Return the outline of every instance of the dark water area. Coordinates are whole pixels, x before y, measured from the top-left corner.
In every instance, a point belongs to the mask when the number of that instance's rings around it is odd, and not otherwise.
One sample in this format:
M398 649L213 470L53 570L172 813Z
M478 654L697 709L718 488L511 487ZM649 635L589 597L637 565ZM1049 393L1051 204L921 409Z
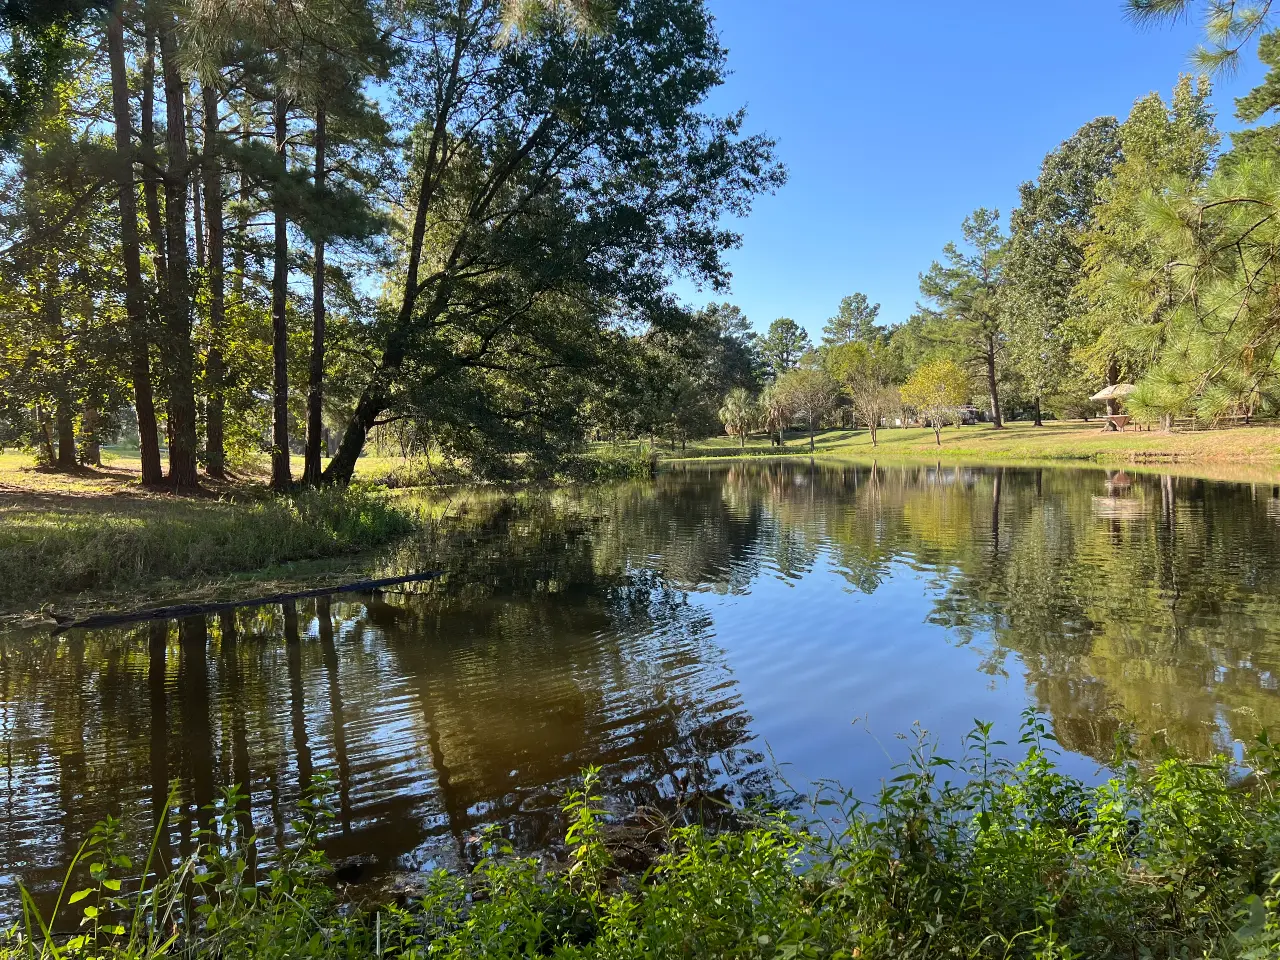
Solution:
M1140 732L1139 750L1153 757L1165 746L1197 758L1228 751L1280 722L1280 488L1091 470L838 466L793 463L697 467L665 473L652 483L465 500L441 536L404 544L377 565L376 577L441 566L448 574L437 582L138 627L73 633L57 640L31 633L0 635L0 912L13 913L19 881L47 894L93 823L113 814L144 844L174 779L182 805L163 835L167 857L191 851L202 809L229 783L244 784L250 816L267 849L287 840L300 795L321 774L332 778L336 816L327 848L332 859L364 858L371 874L459 865L475 855L477 830L500 823L522 851L538 851L562 833L557 804L583 768L597 765L615 807L660 803L703 789L742 803L830 777L871 796L906 747L896 736L920 724L954 754L975 718L994 721L996 734L1014 742L1021 712L1031 705L1051 717L1069 773L1096 777L1123 726Z

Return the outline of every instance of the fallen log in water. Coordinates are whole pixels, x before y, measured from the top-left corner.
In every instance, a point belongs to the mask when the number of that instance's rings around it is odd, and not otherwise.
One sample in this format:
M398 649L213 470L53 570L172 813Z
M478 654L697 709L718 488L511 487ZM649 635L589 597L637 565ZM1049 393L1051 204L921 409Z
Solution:
M53 636L75 629L92 629L146 621L178 619L194 616L201 616L242 607L271 605L302 599L351 592L364 592L402 584L435 579L443 575L443 571L430 571L402 576L359 581L333 586L281 593L239 600L184 604L150 608L122 613L107 613L76 619L50 612L50 616L58 622L52 629Z

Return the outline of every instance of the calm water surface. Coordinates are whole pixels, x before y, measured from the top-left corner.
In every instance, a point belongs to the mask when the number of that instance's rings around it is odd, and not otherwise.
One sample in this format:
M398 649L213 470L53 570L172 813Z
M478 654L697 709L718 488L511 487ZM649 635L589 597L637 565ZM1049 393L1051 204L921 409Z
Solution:
M659 803L696 786L741 802L828 777L871 793L905 747L894 735L920 723L954 750L976 717L1014 740L1020 713L1031 704L1051 716L1072 773L1094 776L1124 723L1191 756L1231 750L1280 718L1280 488L1097 471L792 465L688 468L644 484L466 501L444 541L404 544L378 564L380 577L439 566L448 572L440 582L165 624L48 637L0 634L0 911L13 910L17 881L48 891L92 823L113 813L144 836L176 779L184 802L165 839L171 857L191 849L195 813L229 783L246 784L253 819L269 845L285 839L301 790L322 772L334 777L338 812L329 854L369 860L372 872L451 866L472 856L478 828L503 823L520 848L534 851L560 831L556 804L582 768L597 765L616 804Z

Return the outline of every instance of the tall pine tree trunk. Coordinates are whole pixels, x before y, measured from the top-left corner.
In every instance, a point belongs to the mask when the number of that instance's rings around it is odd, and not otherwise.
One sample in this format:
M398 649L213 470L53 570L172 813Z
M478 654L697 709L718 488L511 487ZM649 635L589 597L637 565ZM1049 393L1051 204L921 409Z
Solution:
M206 413L206 471L211 478L225 479L225 401L224 390L225 368L222 347L225 330L225 250L221 153L219 143L219 97L213 83L204 83L202 87L203 109L203 165L205 220L207 231L207 275L209 290L209 343L205 374L207 394Z
M272 285L273 429L271 486L279 491L292 485L288 433L288 386L287 353L288 348L287 299L288 266L287 223L283 206L283 190L277 186L274 198L274 268ZM274 134L276 153L280 165L279 174L283 176L286 159L287 129L287 106L283 94L278 91L273 110Z
M122 255L125 283L125 300L130 366L135 410L138 423L142 483L159 484L163 478L152 389L147 328L147 307L142 275L131 132L130 102L125 57L122 11L118 4L108 23L107 34L111 78L113 119L115 128L116 172Z
M325 265L325 241L322 234L316 238L314 250L313 299L313 322L307 402L307 424L304 475L304 483L313 486L318 485L321 478L322 411L326 324L324 271ZM317 195L321 195L325 187L326 141L327 131L325 106L321 103L317 110L315 124L315 152L314 185Z
M169 388L169 420L171 427L171 442L169 452L169 481L177 488L188 489L198 486L196 413L194 389L194 354L192 342L192 306L189 282L189 260L186 210L188 163L185 110L187 89L179 70L175 21L171 11L165 10L159 36L166 103L167 165L165 177L165 218L168 271L165 342Z
M989 337L985 358L987 378L993 422L993 428L998 429L1003 428L1003 423L998 392L998 386L996 364L996 347L994 341Z
M206 239L203 218L204 209L202 199L202 175L205 165L202 161L200 171L193 170L190 179L190 203L192 214L192 224L195 254L195 266L198 271L204 271L206 264ZM189 103L186 108L186 128L188 139L188 157L194 152L199 156L200 146L196 136L194 112Z
M55 414L58 444L56 466L63 470L74 470L77 465L77 451L73 409L70 401L65 395L57 398Z
M160 209L158 186L162 181L162 172L159 167L159 159L155 149L155 32L153 3L148 2L146 12L146 28L145 51L142 66L142 90L140 144L143 167L143 184L144 205L153 251L153 260L157 285L162 291L167 282L168 269L165 254L165 234Z

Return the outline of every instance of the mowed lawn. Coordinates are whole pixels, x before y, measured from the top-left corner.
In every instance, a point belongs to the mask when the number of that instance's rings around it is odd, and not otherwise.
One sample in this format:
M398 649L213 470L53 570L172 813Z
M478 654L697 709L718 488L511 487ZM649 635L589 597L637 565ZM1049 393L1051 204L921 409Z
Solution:
M1112 463L1137 463L1149 460L1194 463L1280 464L1280 425L1241 426L1224 429L1167 433L1158 431L1103 432L1100 421L1050 422L1038 428L1029 423L1015 422L998 431L988 424L944 428L939 447L932 430L925 428L888 428L878 431L878 446L873 448L868 431L835 429L821 431L816 434L815 452L824 456L857 458L890 457L1018 462L1069 461ZM738 439L725 436L690 443L684 451L660 446L660 454L669 459L741 456ZM785 446L781 451L762 435L752 436L746 446L746 456L808 453L808 434L789 432Z

